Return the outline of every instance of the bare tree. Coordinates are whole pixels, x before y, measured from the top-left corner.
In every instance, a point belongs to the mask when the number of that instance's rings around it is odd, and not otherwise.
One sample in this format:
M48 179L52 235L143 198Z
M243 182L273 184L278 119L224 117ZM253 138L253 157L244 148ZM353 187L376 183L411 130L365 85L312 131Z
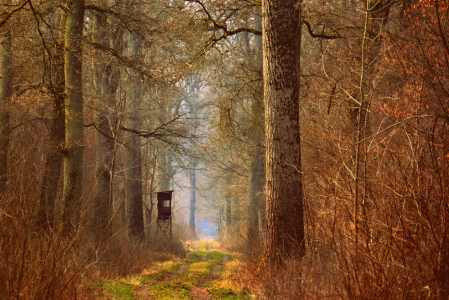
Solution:
M98 57L101 58L97 63L97 91L99 98L96 103L95 107L96 141L96 149L95 153L96 157L95 173L97 181L95 188L95 215L96 233L99 238L103 239L107 239L111 233L110 224L113 213L113 190L114 169L117 150L117 141L118 121L116 107L116 93L118 86L120 76L119 67L115 58L110 57L100 50ZM112 49L117 53L121 52L120 48L122 43L123 30L121 26L117 27L114 32L108 32L107 14L97 13L95 23L95 29L97 37L97 43L101 44Z
M12 32L10 24L0 27L1 32L0 47L0 194L4 194L7 182L7 166L9 146L10 124L10 117L8 112L10 100L13 91L12 86L13 79L12 64L12 38L11 36Z
M63 28L65 20L65 14L56 12L53 21L56 32L54 35L53 48L55 50L50 53L50 71L52 75L49 79L54 81L50 83L51 96L53 100L49 123L49 138L48 153L46 159L41 190L39 213L40 222L44 229L48 230L53 227L55 219L55 214L57 199L58 185L61 173L61 167L63 163L62 146L64 144L65 136L64 88L65 82L64 74L63 43Z
M65 128L66 132L65 141L64 178L62 206L62 220L65 224L66 232L70 232L77 227L78 217L78 209L82 196L83 164L83 116L82 51L82 41L85 6L84 0L73 0L70 4L68 8L65 26L64 49L65 47L64 60L65 88Z

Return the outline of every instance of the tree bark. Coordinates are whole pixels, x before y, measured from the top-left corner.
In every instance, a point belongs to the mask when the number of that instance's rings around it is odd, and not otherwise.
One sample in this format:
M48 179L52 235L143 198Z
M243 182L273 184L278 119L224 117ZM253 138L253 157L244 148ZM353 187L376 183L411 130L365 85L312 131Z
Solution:
M82 68L82 40L85 5L84 0L72 0L68 8L66 21L64 45L65 49L64 58L65 90L65 107L66 111L65 118L65 147L63 197L62 206L62 221L64 225L66 233L70 233L77 227L79 220L79 206L82 199L83 159L83 101Z
M126 152L126 163L127 167L126 174L127 204L128 208L128 227L130 236L142 241L143 241L144 237L143 203L142 177L141 166L142 166L141 159L140 138L136 135L129 133L128 139L127 143L129 147Z
M12 88L13 73L12 68L12 42L11 31L7 23L5 27L1 28L0 47L0 195L5 195L8 178L7 177L7 165L10 137L10 123L9 104L13 89Z
M226 195L225 198L225 227L228 234L229 234L231 230L231 226L233 225L232 219L233 220L233 200L231 195Z
M159 191L166 191L171 189L172 183L172 179L174 174L173 165L173 157L169 151L171 148L167 146L164 142L161 141L157 143L159 150L157 161L159 177L160 177ZM169 105L166 101L160 104L159 111L159 118L160 122L165 123L169 121L170 116L172 116Z
M192 239L196 237L196 185L197 181L196 176L196 169L198 165L198 157L191 157L190 166L190 207L189 226ZM200 87L200 76L192 76L188 84L189 91L187 105L189 106L190 110L193 115L197 115L197 100ZM193 135L196 136L197 132L198 123L196 120L193 125L194 127L193 131Z
M51 230L54 226L55 214L56 200L58 189L59 180L61 175L61 168L64 158L61 152L65 137L64 94L65 83L64 72L64 50L62 41L55 45L56 52L51 59L54 82L52 82L52 91L53 105L51 108L51 118L49 121L49 136L48 153L46 159L40 198L39 217L40 224L45 231ZM55 23L60 26L62 32L62 29L64 17L57 17Z
M300 33L296 22L294 5L296 1L290 0L264 0L262 4L263 30L263 46L264 58L263 65L264 73L265 128L266 144L266 171L267 215L267 239L264 251L264 258L266 262L274 266L280 266L286 259L301 257L305 254L303 212L303 196L300 145L299 120L299 93L298 76L296 68L296 52L297 40Z
M141 152L141 141L138 135L132 133L128 133L126 156L126 185L128 221L129 235L140 241L144 241L143 197L142 174L141 165L142 167ZM139 116L140 103L142 94L139 76L132 76L130 96L130 110L134 116L128 116L128 128L139 128L140 123ZM137 58L141 55L141 42L139 37L134 33L130 33L130 54Z
M248 224L247 235L250 248L255 251L260 249L260 243L261 239L259 229L262 222L261 214L264 212L261 209L264 200L263 195L264 174L265 168L265 163L264 150L260 146L256 146L253 150L251 161L249 178L248 191Z
M252 148L250 151L251 160L249 173L248 192L248 226L247 231L248 245L251 252L260 251L260 229L262 221L264 196L263 188L265 181L264 172L265 174L265 159L264 150L261 146L263 143L263 124L264 120L261 116L263 113L263 92L254 94L251 106L251 125L254 129L249 137ZM255 57L253 64L255 65L256 71L262 73L262 36L254 36L254 48L252 52L249 42L249 38L246 32L247 51L248 57ZM261 25L261 20L259 19L255 29L262 30ZM260 90L263 90L263 85L260 85Z
M164 151L164 153L161 153L159 158L158 159L159 168L161 179L160 187L160 191L166 191L171 189L173 173L174 173L172 162L172 156ZM165 145L161 145L162 148Z
M189 226L192 237L196 237L196 215L195 217L196 209L196 169L198 165L198 159L194 157L191 161L190 168L190 209Z
M97 80L97 87L99 98L96 104L95 121L97 129L95 137L96 143L96 150L95 154L96 160L95 171L97 183L95 187L94 209L95 229L95 233L98 239L105 240L111 236L110 223L112 215L113 197L112 186L114 167L116 148L116 143L115 139L117 122L114 109L116 107L115 98L119 77L118 69L112 59L108 61L106 55L100 52L98 56L100 59L100 65ZM111 43L111 33L106 32L107 21L105 15L99 13L96 17L97 42L109 47ZM119 48L122 30L117 29L112 47L117 52L119 52Z

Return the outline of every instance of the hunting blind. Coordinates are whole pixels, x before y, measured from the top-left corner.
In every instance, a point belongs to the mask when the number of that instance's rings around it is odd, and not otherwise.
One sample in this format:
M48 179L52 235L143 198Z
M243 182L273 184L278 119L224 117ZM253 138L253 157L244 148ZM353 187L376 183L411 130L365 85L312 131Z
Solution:
M157 219L158 229L162 230L162 234L168 237L168 235L172 236L172 202L173 190L157 192L157 202L158 200L157 206L158 210Z

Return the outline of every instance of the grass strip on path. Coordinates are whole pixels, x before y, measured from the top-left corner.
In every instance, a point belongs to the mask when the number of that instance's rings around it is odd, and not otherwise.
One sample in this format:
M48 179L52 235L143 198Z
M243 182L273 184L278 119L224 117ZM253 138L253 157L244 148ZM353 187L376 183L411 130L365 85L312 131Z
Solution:
M198 242L197 250L192 251L186 259L155 264L154 267L139 274L127 278L116 280L100 280L98 285L101 290L102 297L99 299L124 300L145 299L160 300L183 299L188 300L192 299L205 300L213 299L234 300L240 300L253 299L243 287L236 283L235 278L238 268L240 268L240 262L231 254L216 250L208 251L206 249L214 248L214 245L207 245L203 242ZM147 289L146 298L142 298L142 289ZM215 274L210 274L215 268Z

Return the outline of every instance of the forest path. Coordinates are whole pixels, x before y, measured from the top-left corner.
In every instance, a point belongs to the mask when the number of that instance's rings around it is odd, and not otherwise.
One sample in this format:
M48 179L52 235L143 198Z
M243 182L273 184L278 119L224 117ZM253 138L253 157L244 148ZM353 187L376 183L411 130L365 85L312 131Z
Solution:
M151 300L187 299L208 300L220 299L233 300L254 299L238 279L238 271L242 266L237 254L228 253L219 249L219 244L214 242L193 242L185 259L174 260L155 264L152 268L134 276L114 281L104 284L102 299Z

